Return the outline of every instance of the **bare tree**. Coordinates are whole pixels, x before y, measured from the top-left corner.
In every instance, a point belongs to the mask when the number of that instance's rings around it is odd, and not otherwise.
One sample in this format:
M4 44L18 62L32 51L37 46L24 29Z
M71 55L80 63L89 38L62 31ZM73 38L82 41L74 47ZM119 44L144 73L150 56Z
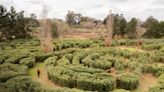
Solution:
M112 45L112 40L113 28L113 24L114 20L113 22L114 18L113 15L110 9L110 13L107 17L105 25L106 24L107 31L105 37L105 46L108 47Z
M145 33L145 29L141 27L142 25L142 23L138 18L137 23L136 29L137 35L137 41L136 45L138 46L142 45L142 43L141 36Z
M46 17L48 12L47 8L45 4L43 4L42 7L43 7L42 14L42 18L43 18L40 22L41 29L40 32L40 37L41 47L43 48L44 52L51 52L53 50L51 41L52 39L51 31L51 27L50 20L49 21Z

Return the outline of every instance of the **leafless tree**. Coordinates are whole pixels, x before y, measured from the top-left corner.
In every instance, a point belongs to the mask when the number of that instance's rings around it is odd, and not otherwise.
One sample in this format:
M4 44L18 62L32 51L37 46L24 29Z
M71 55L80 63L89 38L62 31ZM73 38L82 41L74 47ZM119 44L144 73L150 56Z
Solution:
M112 45L112 40L113 28L113 24L114 20L113 22L114 18L113 15L110 9L110 13L107 17L106 21L106 25L107 31L105 37L105 46L108 47Z
M138 46L142 45L143 41L142 43L141 36L145 33L145 29L141 27L142 23L138 18L137 23L136 29L137 35L137 41L136 45Z
M42 49L43 47L44 52L51 52L53 50L51 41L52 39L51 31L51 27L50 20L46 18L47 16L48 11L46 5L44 4L41 6L43 7L42 12L42 18L43 18L40 22L41 29L40 32L40 38L39 36L40 40Z

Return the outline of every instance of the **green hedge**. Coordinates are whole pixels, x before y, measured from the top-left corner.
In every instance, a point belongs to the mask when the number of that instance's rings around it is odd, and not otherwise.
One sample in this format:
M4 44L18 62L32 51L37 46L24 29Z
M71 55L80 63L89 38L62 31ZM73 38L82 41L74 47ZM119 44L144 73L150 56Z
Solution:
M55 67L53 68L49 68L48 71L48 75L51 80L60 85L63 86L73 88L71 87L76 87L80 89L87 90L96 91L96 90L100 92L104 92L109 91L114 89L115 85L115 80L116 82L115 78L109 75L97 74L84 73L80 72L76 72L72 70L61 67ZM104 75L102 76L99 75Z
M13 77L15 77L19 75L27 75L28 73L28 67L21 65L14 64L4 63L6 64L1 64L0 67L0 82L4 82L9 79Z
M5 64L6 63L19 64L19 61L24 58L28 57L30 55L27 53L23 53L15 54L17 53L14 54L10 57L5 60Z
M80 72L91 73L91 74L95 73L99 73L106 72L104 70L92 68L86 67L79 65L73 66L75 65L65 65L62 67L75 71L76 72Z
M51 52L50 54L46 54L41 52L36 52L38 53L32 53L35 55L31 55L35 57L36 62L45 62L43 61L50 57L52 56Z
M120 76L117 78L117 87L120 88L128 90L132 90L137 88L139 84L139 77L137 75L131 74L124 74Z
M163 66L151 65L144 65L143 70L143 72L151 73L156 76L158 77L159 76L164 73L164 66L162 65Z
M24 58L19 61L19 64L27 66L31 68L32 67L35 65L35 58L33 57L27 57L29 58Z
M158 77L158 83L164 86L164 73L162 74Z

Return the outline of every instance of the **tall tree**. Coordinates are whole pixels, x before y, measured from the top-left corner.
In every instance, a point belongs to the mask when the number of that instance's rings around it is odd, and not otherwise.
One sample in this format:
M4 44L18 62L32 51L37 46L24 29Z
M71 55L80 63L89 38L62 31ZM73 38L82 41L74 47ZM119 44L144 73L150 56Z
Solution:
M26 38L31 36L31 34L30 34L32 30L38 26L38 23L36 19L36 17L33 13L30 17L25 17L24 15L24 11L18 12L16 11L14 7L11 7L10 11L7 11L7 10L4 6L0 5L0 33L1 31L0 35L1 39L3 38L7 39L11 39L10 40L14 38Z
M116 35L124 36L125 34L125 30L127 23L126 19L124 18L122 14L121 15L117 14L114 16L114 21L113 30L114 28L113 32L113 36Z
M145 37L154 38L159 38L164 36L164 21L162 21L160 22L151 16L152 17L147 18L147 19L144 24L144 26L146 29L146 31L144 35Z
M134 39L132 38L137 38L137 30L136 32L137 24L137 19L136 18L132 18L131 21L128 22L126 29L126 34L128 37L129 38Z

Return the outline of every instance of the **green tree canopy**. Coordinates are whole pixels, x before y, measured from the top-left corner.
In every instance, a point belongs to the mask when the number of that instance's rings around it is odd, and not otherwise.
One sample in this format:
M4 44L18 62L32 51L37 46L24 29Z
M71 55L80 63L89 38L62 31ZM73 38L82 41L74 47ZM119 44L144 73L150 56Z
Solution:
M27 38L31 37L31 32L34 31L32 30L38 26L38 21L37 23L36 16L33 14L32 13L30 17L25 17L24 15L24 11L17 12L14 7L10 7L12 8L8 11L7 10L4 6L0 5L0 39L10 39L10 40L14 38L18 39L21 38Z
M151 16L152 17L150 17L145 21L144 26L147 30L145 34L144 35L145 37L152 38L159 38L164 36L164 21L162 21L160 22Z
M137 33L136 29L137 25L137 19L136 18L132 18L131 21L129 21L125 30L126 30L126 33L128 37L129 38L134 39L132 38L137 38Z

